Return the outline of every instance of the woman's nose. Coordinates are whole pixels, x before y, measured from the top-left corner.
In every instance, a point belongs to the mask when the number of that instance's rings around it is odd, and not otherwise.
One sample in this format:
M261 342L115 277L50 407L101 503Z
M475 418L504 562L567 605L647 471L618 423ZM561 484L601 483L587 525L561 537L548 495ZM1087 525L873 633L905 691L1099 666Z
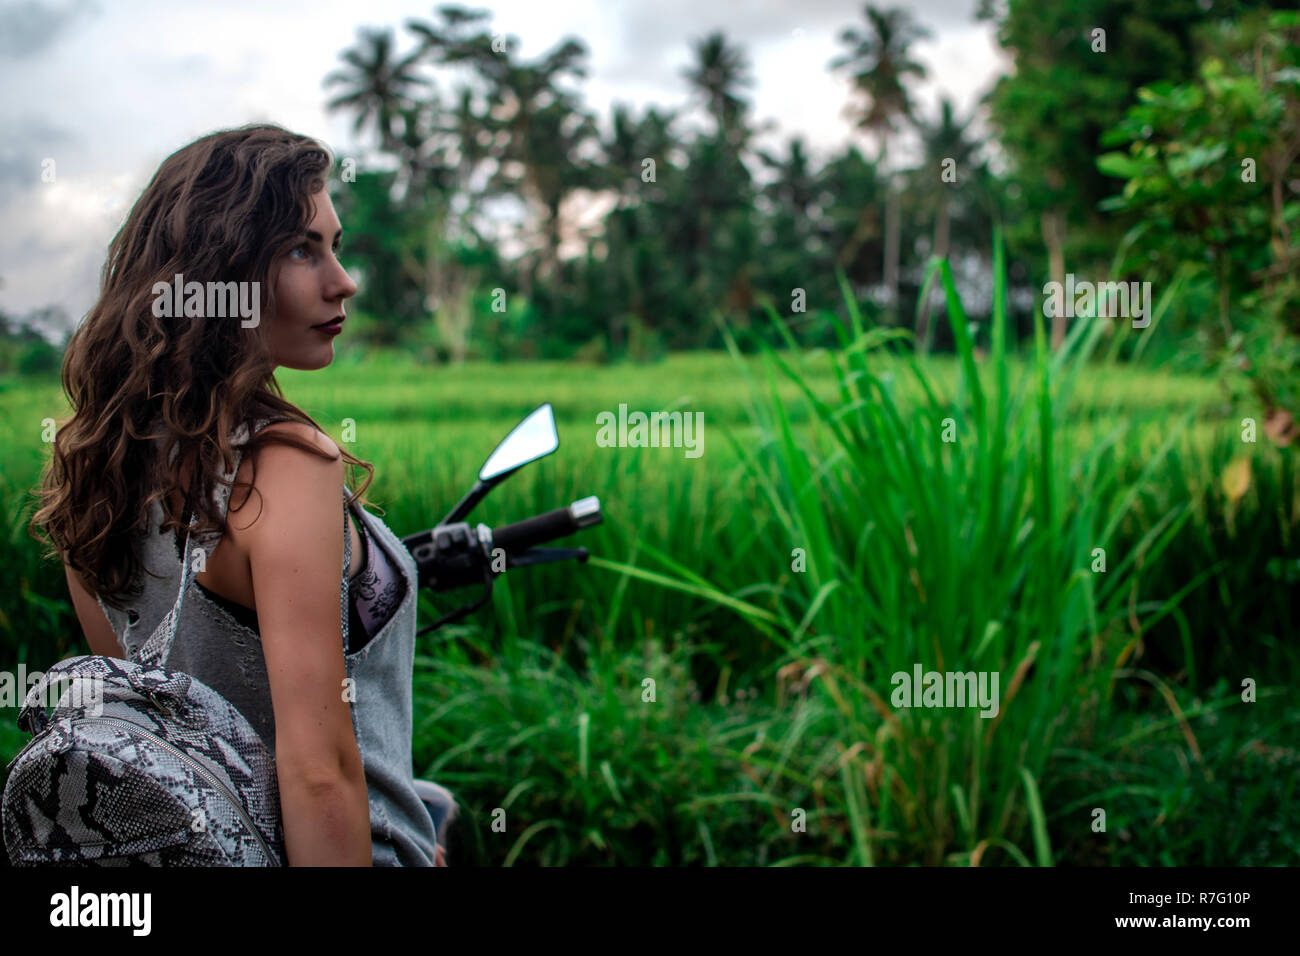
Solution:
M333 279L332 287L334 294L328 298L340 297L344 299L354 296L358 290L357 285L342 266L338 265L337 272Z

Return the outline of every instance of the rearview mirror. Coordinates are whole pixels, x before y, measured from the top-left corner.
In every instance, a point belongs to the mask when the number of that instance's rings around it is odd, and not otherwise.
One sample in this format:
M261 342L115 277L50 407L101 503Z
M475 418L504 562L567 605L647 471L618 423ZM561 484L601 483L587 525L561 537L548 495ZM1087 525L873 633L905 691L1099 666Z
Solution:
M479 473L479 480L485 482L501 476L553 452L558 448L558 437L551 405L547 402L534 411L515 427L486 460Z

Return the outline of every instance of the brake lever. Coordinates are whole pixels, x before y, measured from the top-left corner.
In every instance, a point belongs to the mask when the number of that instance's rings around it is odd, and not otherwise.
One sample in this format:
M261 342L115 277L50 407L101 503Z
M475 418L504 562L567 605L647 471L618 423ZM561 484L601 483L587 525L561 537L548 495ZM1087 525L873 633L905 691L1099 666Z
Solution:
M507 555L507 570L514 568L573 559L585 564L590 554L585 547L573 548L546 548L534 547L525 551ZM488 564L483 564L483 592L477 601L459 608L417 631L417 637L459 620L486 604L491 596L496 573L492 572Z
M420 637L427 633L438 629L449 623L460 620L472 612L483 606L491 597L493 589L493 582L494 576L486 564L483 569L483 591L479 599L441 617L434 622L418 630L416 636Z
M586 547L570 548L546 548L532 547L522 552L507 555L507 569L568 560L576 560L584 564L590 555Z

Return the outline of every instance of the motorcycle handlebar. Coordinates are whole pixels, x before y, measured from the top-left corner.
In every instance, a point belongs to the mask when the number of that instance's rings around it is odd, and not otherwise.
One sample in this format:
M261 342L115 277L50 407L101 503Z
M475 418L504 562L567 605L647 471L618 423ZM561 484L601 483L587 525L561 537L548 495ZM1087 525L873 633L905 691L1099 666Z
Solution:
M492 548L501 548L509 554L522 552L535 545L571 534L582 528L599 523L602 519L598 498L592 496L578 501L569 506L556 509L550 512L500 527L492 531Z

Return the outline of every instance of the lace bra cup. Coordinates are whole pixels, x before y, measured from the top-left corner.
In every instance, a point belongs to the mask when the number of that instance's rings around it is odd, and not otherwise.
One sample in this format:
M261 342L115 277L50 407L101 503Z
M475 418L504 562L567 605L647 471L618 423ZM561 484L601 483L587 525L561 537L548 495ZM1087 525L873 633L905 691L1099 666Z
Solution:
M354 521L362 542L363 564L349 580L349 620L348 653L355 653L383 628L396 612L405 596L405 578L384 549L378 546L362 521ZM195 584L206 597L229 613L238 623L255 633L260 633L256 611L226 598L208 589L196 580ZM179 561L179 542L177 542L177 556Z
M355 652L382 630L397 612L405 596L406 580L401 569L365 528L361 522L357 524L364 540L365 558L363 566L349 581L349 592L351 611L349 626L349 652ZM362 638L359 643L354 637L354 633ZM360 627L355 625L358 618Z

